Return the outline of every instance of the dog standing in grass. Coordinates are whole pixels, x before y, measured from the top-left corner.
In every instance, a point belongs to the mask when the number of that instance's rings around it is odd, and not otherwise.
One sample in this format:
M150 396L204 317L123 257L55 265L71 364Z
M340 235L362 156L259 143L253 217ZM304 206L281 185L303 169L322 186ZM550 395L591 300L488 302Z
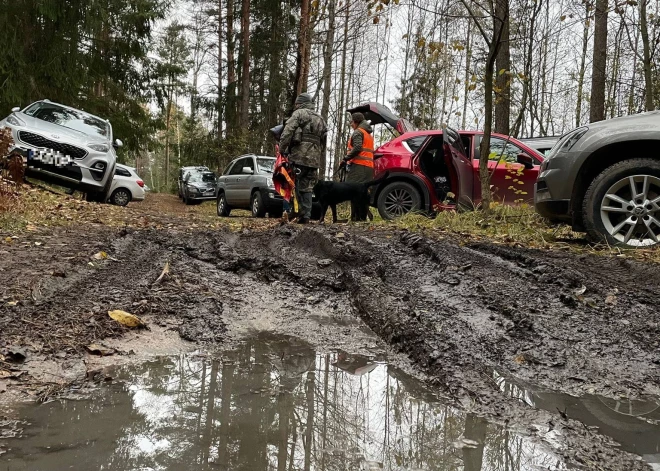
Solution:
M342 162L346 169L346 183L363 184L372 181L374 177L374 145L373 130L362 113L353 113L351 119L351 126L353 132L348 142L348 151ZM353 199L351 199L351 221L366 220L366 215L357 214L363 207L357 208L354 206Z
M363 183L338 182L330 181L319 181L314 188L314 193L321 207L321 213L320 222L323 223L325 215L329 207L332 209L333 223L337 223L337 216L336 205L350 200L352 209L352 215L351 217L353 221L366 221L370 214L369 208L370 202L369 188L378 185L387 179L389 172L386 172L381 178Z

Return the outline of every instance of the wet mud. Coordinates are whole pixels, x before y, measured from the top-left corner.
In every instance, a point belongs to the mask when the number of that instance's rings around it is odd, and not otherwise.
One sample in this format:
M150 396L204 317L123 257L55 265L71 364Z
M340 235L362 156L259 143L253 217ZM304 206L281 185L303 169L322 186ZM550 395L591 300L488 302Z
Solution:
M571 467L589 469L646 469L656 459L589 423L567 402L528 401L501 384L504 377L519 390L543 391L575 398L598 397L630 404L653 404L660 391L659 314L656 287L660 268L623 259L521 249L485 244L461 245L405 232L353 228L280 226L258 230L230 231L125 230L60 230L45 234L34 234L2 247L3 270L0 274L0 352L22 347L28 357L81 356L89 343L121 339L127 331L107 316L107 310L122 309L148 318L152 326L178 333L181 338L212 349L225 347L258 331L293 336L321 351L340 350L378 355L390 349L405 354L416 366L417 372L450 405L507 428L549 448ZM642 428L655 420L646 413L622 414ZM12 372L19 367L5 359L0 367ZM95 261L93 254L105 251L109 258ZM170 272L157 282L167 263ZM0 380L6 385L21 379Z

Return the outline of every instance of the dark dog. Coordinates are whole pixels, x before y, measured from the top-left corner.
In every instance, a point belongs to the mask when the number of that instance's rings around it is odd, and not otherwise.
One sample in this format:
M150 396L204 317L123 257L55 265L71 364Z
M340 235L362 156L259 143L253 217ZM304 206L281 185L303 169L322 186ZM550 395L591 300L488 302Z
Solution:
M369 188L379 184L387 179L389 172L386 172L384 176L377 180L365 183L356 183L325 181L319 181L314 188L314 193L321 206L321 215L320 222L323 222L328 206L332 209L333 223L337 223L337 217L336 206L341 203L351 201L357 214L352 214L352 219L359 221L366 221L370 213L369 208L370 201Z

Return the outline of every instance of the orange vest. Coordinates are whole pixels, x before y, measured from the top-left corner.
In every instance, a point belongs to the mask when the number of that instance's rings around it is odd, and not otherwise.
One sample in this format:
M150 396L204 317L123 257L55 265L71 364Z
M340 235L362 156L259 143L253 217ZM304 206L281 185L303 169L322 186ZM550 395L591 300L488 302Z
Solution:
M361 132L363 136L363 141L362 150L359 155L354 158L350 160L350 163L364 166L372 168L374 167L373 159L374 155L374 137L365 130L361 128L356 129ZM348 148L349 152L353 149L352 140L352 135L348 143Z

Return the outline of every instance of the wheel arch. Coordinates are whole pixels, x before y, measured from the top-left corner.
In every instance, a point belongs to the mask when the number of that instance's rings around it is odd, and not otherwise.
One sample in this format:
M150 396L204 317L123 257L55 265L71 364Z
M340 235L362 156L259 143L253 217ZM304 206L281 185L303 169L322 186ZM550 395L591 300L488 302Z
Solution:
M574 183L571 198L570 210L572 217L572 224L574 229L580 231L584 230L584 220L582 211L585 195L592 181L602 172L609 167L620 162L637 158L649 158L660 160L660 156L657 152L660 147L660 139L641 139L639 140L615 142L602 147L591 153L580 167Z
M425 211L429 211L430 205L430 196L427 187L421 178L415 175L407 173L391 173L389 177L377 187L373 194L371 202L371 207L376 207L378 199L383 189L392 183L401 182L409 183L415 187L419 193L422 200L423 208Z

